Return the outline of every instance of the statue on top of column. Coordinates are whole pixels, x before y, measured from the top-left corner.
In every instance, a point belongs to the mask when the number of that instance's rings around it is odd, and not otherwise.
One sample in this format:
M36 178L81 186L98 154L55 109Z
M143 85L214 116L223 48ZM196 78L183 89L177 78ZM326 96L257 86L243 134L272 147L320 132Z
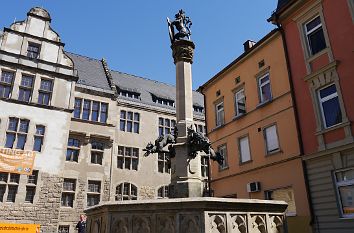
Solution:
M182 9L176 14L175 15L175 20L171 22L169 18L167 17L168 26L170 39L172 44L174 41L184 39L190 40L191 30L190 28L192 24L192 22L189 17L185 15L185 13ZM178 32L175 33L175 27Z

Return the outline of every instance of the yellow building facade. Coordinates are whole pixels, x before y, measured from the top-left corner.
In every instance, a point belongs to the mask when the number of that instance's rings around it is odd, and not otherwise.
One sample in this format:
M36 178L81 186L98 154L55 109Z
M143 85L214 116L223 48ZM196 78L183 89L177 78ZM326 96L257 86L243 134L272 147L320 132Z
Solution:
M220 166L213 164L211 170L211 186L214 192L214 196L279 200L285 200L289 205L287 211L289 232L310 232L310 214L301 157L301 151L289 78L281 34L279 30L273 30L258 42L248 41L244 44L245 52L198 89L205 95L205 101L207 132L214 148L224 155L225 159L224 164Z

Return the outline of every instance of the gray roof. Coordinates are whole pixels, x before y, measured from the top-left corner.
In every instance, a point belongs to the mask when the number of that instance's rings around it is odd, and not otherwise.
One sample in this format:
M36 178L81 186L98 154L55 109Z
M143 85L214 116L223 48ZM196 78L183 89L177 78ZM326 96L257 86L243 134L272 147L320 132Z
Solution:
M96 59L91 58L75 54L68 52L64 52L73 60L75 69L78 70L78 76L79 78L78 83L81 84L106 90L111 90L101 61Z
M176 97L176 88L175 86L160 82L140 77L120 72L116 71L111 71L113 81L118 88L118 89L136 92L140 94L140 98L136 99L125 97L120 96L120 97L131 101L143 103L151 105L160 106L162 105L153 102L152 95L154 95L159 98L162 98L175 101ZM198 106L204 106L204 99L202 94L193 90L193 105ZM167 106L163 106L164 107L173 109L173 107Z
M292 1L290 0L278 0L277 8L276 11L279 11L281 9L290 2Z
M143 104L152 105L173 110L175 108L173 107L154 103L152 97L153 95L157 97L175 101L176 97L176 87L168 84L132 75L116 71L110 70L113 82L117 87L118 91L120 90L118 89L139 93L141 98L137 99L127 97L119 96L119 98ZM88 86L107 90L111 90L110 86L101 61L99 60L68 52L64 52L74 61L74 68L78 70L78 76L79 78L78 83ZM203 95L193 90L193 105L202 107L204 104L204 100Z

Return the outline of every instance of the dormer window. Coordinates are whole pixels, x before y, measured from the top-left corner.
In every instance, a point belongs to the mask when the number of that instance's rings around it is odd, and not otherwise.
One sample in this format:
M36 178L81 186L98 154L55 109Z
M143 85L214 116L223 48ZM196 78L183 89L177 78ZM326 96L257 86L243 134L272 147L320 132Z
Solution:
M40 45L38 44L32 43L28 43L27 53L27 57L31 59L35 59L39 58L40 49Z
M175 102L172 100L170 100L165 98L161 98L154 95L152 95L152 98L153 102L159 104L168 106L175 107Z
M119 96L122 96L130 98L139 99L140 97L140 93L129 91L124 90L120 90L119 92Z

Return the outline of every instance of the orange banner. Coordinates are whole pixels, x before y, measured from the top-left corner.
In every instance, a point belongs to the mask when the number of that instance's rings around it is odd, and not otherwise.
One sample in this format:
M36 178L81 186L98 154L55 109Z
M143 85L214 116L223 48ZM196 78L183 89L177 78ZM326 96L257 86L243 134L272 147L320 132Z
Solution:
M14 149L6 148L0 148L0 172L7 172L21 174L31 175L35 157L35 152L33 151L27 151Z
M38 224L20 224L4 223L0 223L0 233L39 233L40 231L40 225Z

